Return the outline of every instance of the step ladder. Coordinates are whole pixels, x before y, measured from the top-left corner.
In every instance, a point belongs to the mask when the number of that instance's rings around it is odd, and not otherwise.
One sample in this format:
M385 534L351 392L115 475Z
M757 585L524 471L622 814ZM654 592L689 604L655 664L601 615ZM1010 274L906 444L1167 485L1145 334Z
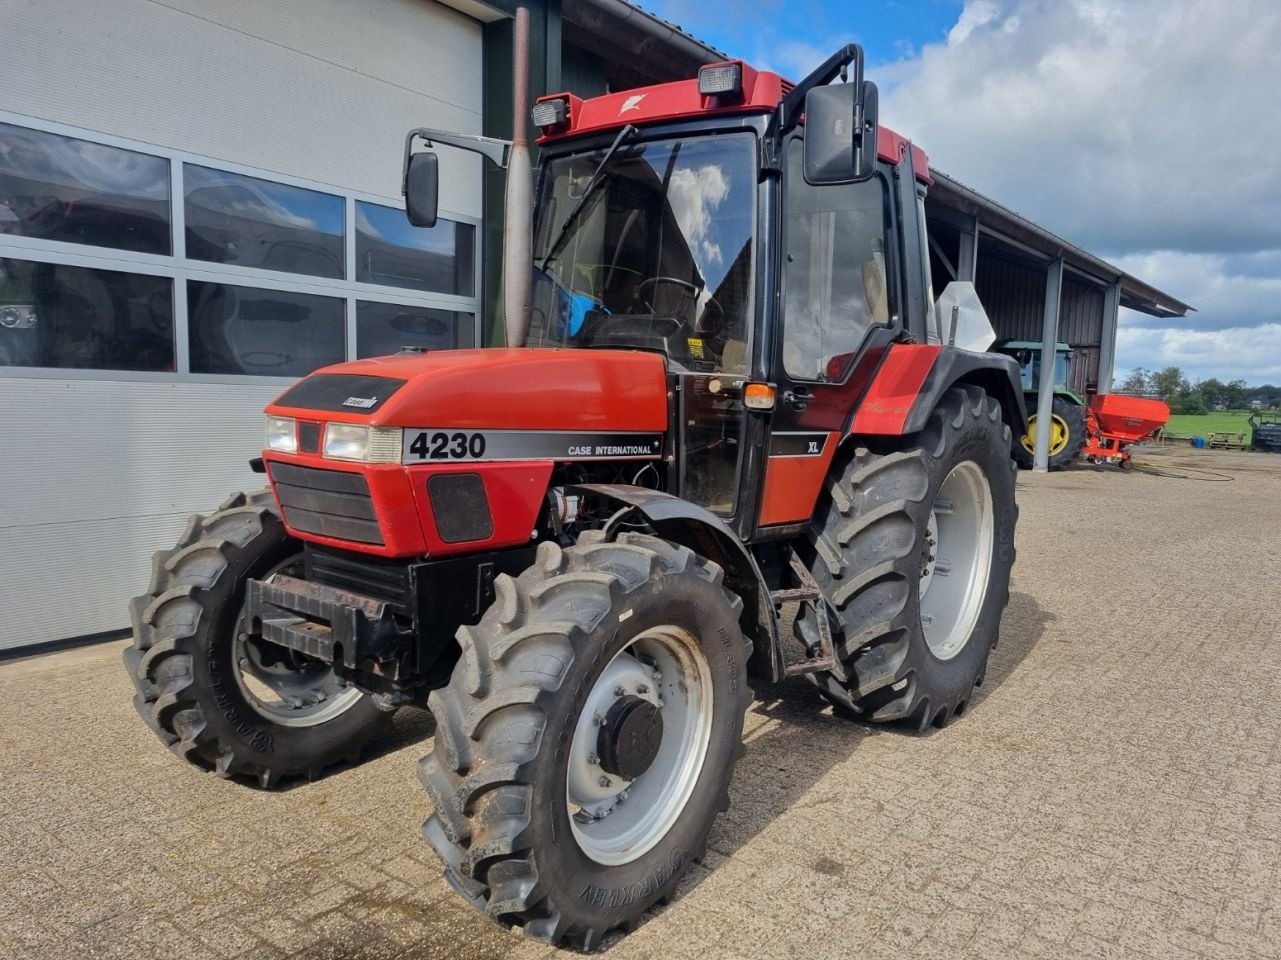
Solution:
M771 591L770 598L778 612L784 604L798 602L809 606L813 613L818 635L818 649L812 656L791 662L783 661L784 675L789 677L825 671L830 672L840 680L845 680L844 666L835 655L829 606L819 586L796 552L792 550L789 559L789 566L798 585Z

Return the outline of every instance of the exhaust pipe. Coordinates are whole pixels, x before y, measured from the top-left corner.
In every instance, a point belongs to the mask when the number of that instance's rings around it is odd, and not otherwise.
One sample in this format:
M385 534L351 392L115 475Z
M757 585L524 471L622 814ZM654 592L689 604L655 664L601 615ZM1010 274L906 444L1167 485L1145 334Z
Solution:
M513 133L507 171L505 206L503 272L504 284L503 302L507 345L513 347L525 346L530 324L532 287L532 171L527 131L529 119L529 10L521 5L515 12L513 79Z

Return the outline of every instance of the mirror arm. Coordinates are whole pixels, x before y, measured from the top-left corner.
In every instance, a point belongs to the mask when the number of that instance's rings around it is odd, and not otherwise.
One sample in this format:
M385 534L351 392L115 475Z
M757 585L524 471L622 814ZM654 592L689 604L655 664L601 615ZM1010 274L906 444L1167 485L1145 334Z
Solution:
M402 195L405 195L409 165L414 139L421 138L428 147L436 143L445 144L482 155L500 168L507 168L512 145L510 141L479 136L458 134L430 128L417 128L409 132L406 137L402 175Z
M806 95L816 87L827 85L837 78L853 63L855 67L853 82L861 86L863 79L863 59L861 46L854 44L847 44L831 56L799 83L782 100L778 109L778 129L780 134L785 133L797 123L803 112Z

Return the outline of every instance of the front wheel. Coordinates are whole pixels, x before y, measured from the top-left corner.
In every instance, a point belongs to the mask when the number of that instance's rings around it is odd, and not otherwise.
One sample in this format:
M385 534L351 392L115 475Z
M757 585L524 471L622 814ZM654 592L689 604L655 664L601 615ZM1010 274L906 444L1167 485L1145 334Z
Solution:
M624 534L612 543L591 532L567 550L544 542L532 567L517 578L498 577L495 603L476 626L459 629L462 658L448 686L431 694L430 705L438 724L433 752L420 762L420 777L436 808L423 832L444 862L446 879L478 909L536 939L591 949L613 928L630 926L653 904L669 897L689 864L702 858L714 817L728 807L728 788L750 693L746 683L747 644L738 624L742 601L722 588L722 569L682 547L645 535Z
M976 386L949 389L920 434L888 442L876 451L860 447L839 476L833 476L809 532L813 574L835 615L836 648L846 679L825 672L811 677L835 705L870 721L904 721L917 728L944 724L965 710L975 686L982 680L1008 596L1017 513L1009 428L1002 421L998 402ZM797 622L801 638L813 647L817 633L811 609Z
M280 573L301 573L301 544L286 533L269 490L232 496L213 515L193 517L175 548L155 554L149 590L132 601L133 642L124 652L124 661L136 688L135 705L144 720L175 754L226 777L249 779L266 788L296 774L314 778L330 765L356 761L367 741L386 727L389 717L368 696L341 681L330 666L271 643L250 631L243 612L247 582Z

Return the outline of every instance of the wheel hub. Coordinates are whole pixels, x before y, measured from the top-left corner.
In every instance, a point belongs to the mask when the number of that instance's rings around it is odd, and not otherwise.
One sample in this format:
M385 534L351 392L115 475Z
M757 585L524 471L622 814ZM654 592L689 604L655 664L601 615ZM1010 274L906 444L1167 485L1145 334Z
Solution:
M662 715L657 705L638 696L629 695L616 700L607 713L598 737L598 751L601 770L628 780L635 780L648 770L657 756L662 743L663 727Z

